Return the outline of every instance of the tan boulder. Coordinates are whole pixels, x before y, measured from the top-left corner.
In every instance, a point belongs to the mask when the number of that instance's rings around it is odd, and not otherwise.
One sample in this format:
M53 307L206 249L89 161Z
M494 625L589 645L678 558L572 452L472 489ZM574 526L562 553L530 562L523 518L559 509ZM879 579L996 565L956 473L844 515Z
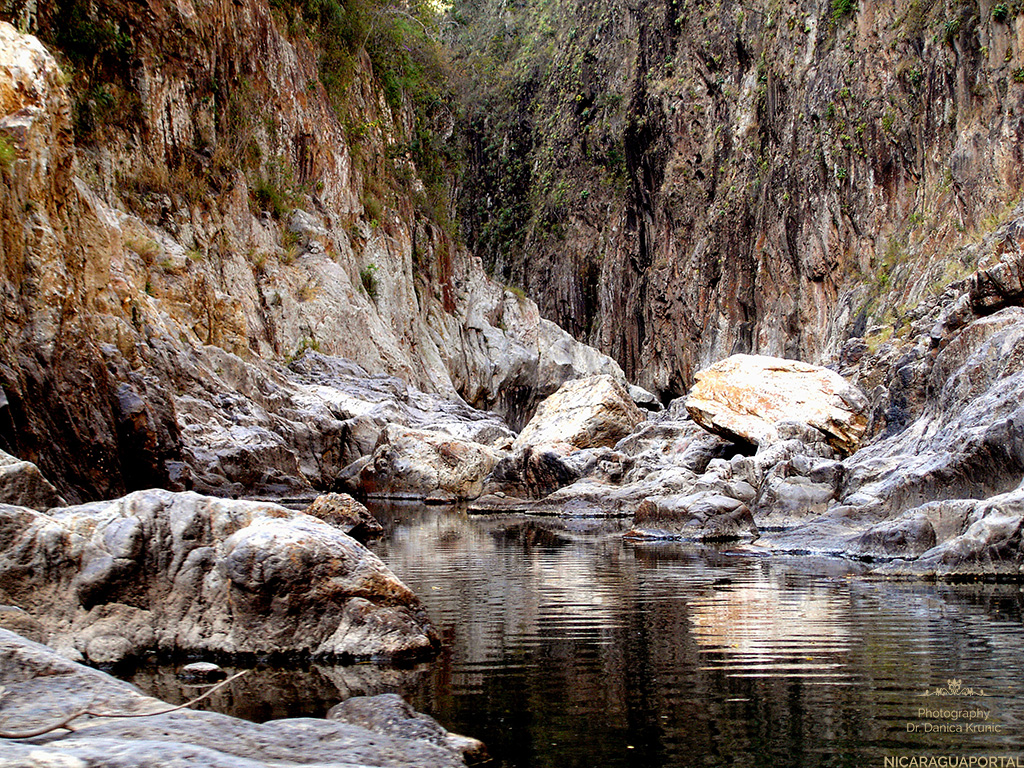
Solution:
M636 406L624 386L610 375L598 375L570 381L564 384L552 395L542 402L536 413L517 438L512 449L516 452L532 446L564 445L572 449L611 447L647 418L644 412Z
M692 419L713 433L761 445L780 440L779 426L785 422L798 422L819 431L833 448L848 455L857 449L866 427L868 402L864 395L838 374L828 369L798 361L761 356L734 355L698 373L685 406Z
M372 497L424 499L435 502L448 502L479 497L482 493L484 480L501 458L501 454L487 446L467 440L457 439L446 433L406 428L398 425L389 425L382 433L371 459L360 471L359 487L362 492Z

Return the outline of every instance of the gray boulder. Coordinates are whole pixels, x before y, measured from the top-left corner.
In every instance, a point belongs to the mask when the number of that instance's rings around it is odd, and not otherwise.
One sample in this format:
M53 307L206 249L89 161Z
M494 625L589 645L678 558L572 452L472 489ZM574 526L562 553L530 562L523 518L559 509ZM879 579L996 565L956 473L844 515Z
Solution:
M467 440L460 440L441 432L418 430L392 425L385 428L369 461L361 469L358 476L358 490L367 496L391 498L422 499L432 502L448 502L477 498L482 494L485 479L501 458L500 454L487 446Z
M215 654L256 654L295 653L317 657L409 657L433 652L438 638L413 593L371 552L331 524L275 504L217 499L196 494L155 490L138 492L118 500L52 510L46 515L24 508L0 505L0 601L22 608L42 626L47 642L71 657L107 664L152 650Z
M30 462L20 460L0 450L0 503L26 507L42 511L65 504L55 487L44 477L36 465Z
M732 497L706 491L684 495L663 496L641 502L634 518L634 528L626 535L632 538L674 538L698 541L715 541L757 538L758 530L749 508L742 502Z

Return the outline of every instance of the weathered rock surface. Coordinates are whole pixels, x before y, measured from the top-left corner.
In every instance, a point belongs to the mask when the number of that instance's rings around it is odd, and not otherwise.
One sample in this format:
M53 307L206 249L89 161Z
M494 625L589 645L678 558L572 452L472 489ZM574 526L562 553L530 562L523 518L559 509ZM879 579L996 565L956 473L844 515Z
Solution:
M35 464L20 460L0 450L0 503L27 507L41 511L66 504L53 485L44 477Z
M74 119L96 106L83 96L74 115L67 80L41 42L0 21L0 130L13 141L14 159L0 170L0 299L6 319L1 345L0 448L34 461L71 503L153 487L269 497L331 489L340 470L373 451L385 423L454 432L453 437L487 443L513 437L498 417L470 410L461 398L525 422L536 403L567 379L604 371L624 380L616 363L541 318L535 305L487 279L480 263L417 213L407 198L381 218L368 215L360 201L370 169L356 169L343 121L319 81L316 46L301 34L284 35L265 0L211 6L198 15L189 5L160 0L147 12L122 3L89 8L82 23L117 27L131 49L131 73L116 85L118 97L139 106L138 113L91 133L87 148L75 146ZM355 124L369 127L360 144L365 156L386 156L415 121L405 110L389 108L359 56L350 93ZM260 193L281 173L296 181L284 211L261 211ZM54 8L32 4L29 21L59 40L67 23ZM253 164L233 155L242 130ZM294 361L305 350L308 357L284 370L266 361ZM362 283L365 270L377 276L370 292ZM174 39L174 69L162 43ZM226 78L222 61L238 67Z
M347 534L361 543L381 537L384 532L383 528L366 507L348 494L332 493L319 495L304 511L305 514L315 517L343 530Z
M539 406L535 415L518 436L513 445L513 451L523 450L528 446L566 446L572 449L610 447L631 432L635 426L645 420L646 416L634 403L625 388L610 375L602 375L567 382Z
M737 351L823 362L849 338L877 325L891 335L910 307L971 269L975 263L951 251L1018 199L1024 181L1015 149L1024 85L1013 78L1023 64L1018 16L992 14L998 4L959 7L880 0L870 3L763 5L709 15L704 5L655 0L627 8L615 0L560 2L545 26L532 23L533 8L485 0L464 7L470 55L491 56L494 30L515 27L523 32L500 50L510 61L502 78L480 77L464 128L474 159L462 189L469 239L493 270L527 289L548 317L617 358L629 378L664 397L677 397L691 388L695 372ZM981 290L986 297L1015 296L1019 273L1006 269ZM522 98L502 98L509 88Z
M777 441L780 437L778 425L783 422L802 423L822 432L836 449L848 454L857 449L866 426L868 402L864 395L833 371L797 361L750 355L734 355L698 373L686 401L686 407L694 421L708 429L732 439L763 445Z
M415 656L432 652L438 640L415 595L371 552L327 522L273 504L216 499L195 494L154 491L137 492L118 500L50 510L47 515L20 507L0 506L0 601L21 607L42 626L48 643L69 656L105 664L153 650L214 654L263 654L286 653L340 658Z
M395 377L371 374L350 361L309 351L284 369L256 361L245 361L218 348L208 347L184 360L187 392L176 398L177 415L182 425L183 454L195 490L226 496L243 494L276 497L332 488L347 466L374 452L388 424L432 431L450 439L502 446L510 444L514 435L497 414L481 412L457 400L416 390Z
M373 697L354 697L341 702L326 713L329 720L347 723L364 728L372 732L401 739L433 743L451 752L464 755L468 762L481 762L487 759L486 749L483 743L475 739L449 733L432 718L416 711L397 694L383 694Z
M705 492L687 495L661 496L656 499L647 499L640 504L634 517L634 529L626 536L636 538L677 538L699 541L737 540L743 538L757 538L758 530L750 510L745 504L737 499L711 492Z
M372 765L381 768L452 768L465 764L462 751L479 742L450 734L431 720L389 698L352 701L346 711L353 714L326 719L298 718L255 724L215 713L189 710L137 718L85 717L75 721L76 731L58 731L31 739L5 739L0 754L0 768L25 768L29 766L103 766L107 768L148 768L154 764L174 768L264 768L306 765L340 768ZM5 694L0 702L0 731L18 733L37 728L84 709L105 713L135 714L165 710L171 706L140 694L137 689L104 673L67 660L46 647L0 629L0 682ZM399 711L404 720L387 722Z
M536 413L513 443L511 455L501 459L486 484L487 493L503 493L537 499L574 482L586 474L600 462L611 447L645 419L645 413L636 406L625 387L614 376L602 375L567 382L539 406Z
M429 502L443 503L476 498L483 492L485 479L501 458L501 454L487 446L466 440L455 439L449 434L424 430L415 430L392 425L385 428L372 455L358 473L358 491L369 496L390 498L423 499Z

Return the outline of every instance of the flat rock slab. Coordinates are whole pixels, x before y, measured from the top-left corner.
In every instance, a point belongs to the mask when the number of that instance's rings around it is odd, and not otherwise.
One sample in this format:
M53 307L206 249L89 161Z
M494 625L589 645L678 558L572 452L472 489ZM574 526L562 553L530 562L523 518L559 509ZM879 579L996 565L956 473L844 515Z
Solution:
M439 641L416 596L370 551L330 523L271 503L218 499L197 494L153 490L137 492L118 500L54 509L46 515L26 508L0 505L0 602L19 607L38 623L37 635L70 657L108 664L152 650L226 655L283 653L337 658L418 656L433 653Z
M29 766L61 766L118 768L252 768L314 765L320 768L352 768L357 765L384 768L452 768L465 765L463 751L478 754L483 750L478 741L450 734L439 725L390 696L354 700L334 719L296 718L258 724L211 712L187 710L134 718L84 716L73 721L76 731L55 731L33 738L4 739L0 744L0 768L25 768ZM86 709L105 714L138 714L169 709L171 705L143 695L133 686L94 669L67 660L49 648L27 640L9 631L0 631L0 731L16 734L38 729ZM402 722L394 722L396 711L402 713Z
M868 402L864 395L838 374L828 369L797 361L762 356L734 355L698 373L685 406L692 419L711 432L761 446L781 439L779 426L785 423L805 424L821 432L835 449L847 455L858 448L867 425Z

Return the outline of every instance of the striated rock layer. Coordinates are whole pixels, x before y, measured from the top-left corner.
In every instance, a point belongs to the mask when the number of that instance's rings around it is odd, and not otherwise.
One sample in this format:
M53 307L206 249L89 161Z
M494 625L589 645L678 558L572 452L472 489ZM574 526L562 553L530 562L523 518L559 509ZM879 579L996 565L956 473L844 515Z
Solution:
M782 3L573 0L456 2L462 53L475 76L464 131L472 160L461 200L471 244L496 271L537 298L544 314L617 359L630 379L668 399L685 394L697 371L734 353L756 353L820 363L831 361L849 336L884 326L978 265L954 249L1003 220L1024 185L1020 153L1024 96L1024 17L1013 4L876 1L837 3L809 0Z
M316 46L303 34L295 34L264 0L131 3L108 0L82 11L88 18L52 19L53 7L29 5L27 14L62 40L64 24L85 24L115 36L131 65L104 48L92 55L93 66L64 72L37 39L0 20L0 137L4 143L0 190L0 448L38 465L70 502L119 496L130 490L152 487L272 495L330 488L338 470L373 448L382 426L351 425L353 441L338 435L385 398L374 392L316 398L293 387L296 377L275 367L311 350L347 366L349 376L389 375L405 384L391 386L395 399L404 400L406 388L501 412L519 427L540 400L569 378L604 371L624 380L618 365L541 318L535 304L488 280L480 265L412 202L413 192L378 211L366 189L377 169L367 158L391 158L408 146L413 116L383 98L368 58L355 56L347 112L334 104L319 77ZM105 97L68 94L70 72L111 79L94 85ZM98 122L108 99L123 99L124 111ZM402 172L416 189L416 168L410 159ZM331 376L322 370L296 369L299 378ZM316 429L303 428L312 407ZM365 126L355 147L352 126Z

